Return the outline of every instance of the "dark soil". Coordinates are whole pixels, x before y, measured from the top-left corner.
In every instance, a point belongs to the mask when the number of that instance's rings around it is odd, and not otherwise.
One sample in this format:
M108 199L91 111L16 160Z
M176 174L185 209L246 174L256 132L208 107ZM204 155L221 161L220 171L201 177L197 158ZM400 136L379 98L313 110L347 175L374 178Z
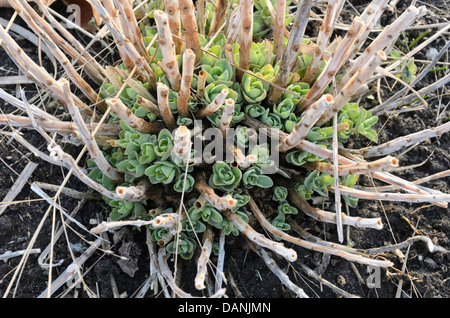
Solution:
M402 274L402 262L399 256L392 253L381 255L395 263L394 268L381 269L381 280L379 288L368 288L365 283L369 278L366 266L351 263L338 257L332 257L322 275L324 279L350 293L365 298L394 298L402 280L402 297L423 298L447 298L450 294L449 253L430 253L424 243L418 242L413 244L409 250L400 251L407 256L406 271ZM67 170L51 166L29 154L27 150L14 142L8 144L6 138L0 137L0 199L5 196L22 170L30 160L39 164L23 191L14 199L20 203L12 204L0 217L0 255L6 252L26 249L48 208L48 204L30 189L31 182L38 181L59 184L64 180ZM383 230L361 229L351 228L349 236L354 247L364 249L402 242L413 235L427 235L437 245L450 250L450 225L449 210L428 204L409 204L360 200L358 208L350 210L351 215L365 217L381 217L384 225ZM122 239L110 248L116 255L111 255L98 251L83 266L85 284L101 298L112 298L113 294L110 277L115 277L119 293L132 298L149 275L149 257L145 239L145 231L132 228L123 233ZM227 294L230 298L240 297L253 298L293 298L292 293L280 284L279 280L268 268L259 256L250 249L244 238L238 237L227 240L225 270L228 279ZM401 166L421 165L394 173L407 180L414 180L450 168L450 135L446 134L423 143L403 154L397 153ZM385 124L379 135L380 143L408 134L438 125L450 115L449 109L436 121L439 104L441 109L450 102L447 95L440 99L434 94L430 97L428 109L381 118L377 129ZM16 257L0 263L0 294L8 297L35 298L47 288L48 272L38 265L38 254L31 254L28 259L25 268L8 295L4 295L22 257ZM333 298L338 297L332 290L306 275L296 262L290 264L273 256L279 265L311 298ZM75 216L76 220L88 228L92 227L91 220L105 221L109 212L108 207L103 201L85 201ZM312 234L329 241L338 242L334 225L315 222L300 213L295 220ZM75 256L88 247L86 240L90 241L95 239L78 226L72 224L68 234ZM55 245L55 261L64 260L63 264L53 269L52 278L58 277L72 261L64 235ZM194 295L199 295L193 285L196 270L194 262L182 262L180 287ZM327 262L322 254L292 246L298 253L298 260L313 270ZM45 220L33 247L44 250L51 240L52 218L51 213ZM138 270L131 276L124 272L119 264L117 256L124 252L120 247L128 243L127 253ZM4 51L0 49L1 75L17 75L16 68ZM432 13L427 23L442 22L440 10L449 11L444 1L433 1ZM449 194L450 183L447 177L424 185ZM77 207L78 201L62 194L60 204L69 213ZM23 129L24 137L36 146L45 148L45 143L35 133ZM362 11L367 1L352 1L354 8L346 6L346 14L354 14L354 10ZM28 54L37 59L35 47L25 40L18 42ZM66 186L81 191L88 189L72 176ZM424 87L444 72L429 74L416 88ZM67 297L89 297L82 287L71 291ZM11 9L0 9L0 16L6 19L11 16ZM68 151L76 156L80 150L72 145L66 145ZM31 97L37 92L33 85L27 85L26 90ZM0 100L0 109L7 114L11 109ZM385 101L391 93L388 89L382 89L382 97ZM445 41L440 40L432 43L439 51ZM149 290L145 297L164 297L161 293L155 295ZM409 2L400 1L397 9L402 10ZM15 86L1 87L10 92L14 92ZM264 193L255 194L256 200L262 200ZM58 227L61 219L58 211L55 219ZM372 181L364 178L361 183L370 185ZM64 291L64 286L56 292L55 297ZM49 62L44 56L43 61L47 67ZM262 229L255 225L255 229L263 233ZM113 235L109 234L110 241L114 242ZM363 281L358 280L357 272Z

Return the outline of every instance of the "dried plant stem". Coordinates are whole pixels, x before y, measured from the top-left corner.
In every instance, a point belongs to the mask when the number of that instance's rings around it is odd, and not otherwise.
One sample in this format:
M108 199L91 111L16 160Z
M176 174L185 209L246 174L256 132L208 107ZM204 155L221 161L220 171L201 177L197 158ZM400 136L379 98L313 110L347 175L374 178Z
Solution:
M138 131L145 133L156 134L160 131L162 127L157 123L151 123L144 120L140 118L133 114L129 108L118 98L110 98L106 100L106 102L116 116L117 116L132 128Z
M46 131L51 132L56 132L63 135L66 134L72 134L77 130L77 126L74 122L41 120L37 119L39 121L39 125ZM16 127L33 128L32 122L29 118L21 116L7 114L5 115L0 115L0 124L7 124ZM120 127L115 124L101 124L101 129L97 132L96 136L117 136L120 131ZM97 123L87 124L89 132L99 127Z
M128 70L131 71L135 66L145 79L153 86L155 85L155 77L151 68L148 62L145 58L140 55L138 51L127 37L123 33L113 19L108 13L105 8L99 0L89 0L94 9L96 10L105 23L114 38L116 44L120 54L126 65ZM132 65L125 62L130 60L134 64Z
M195 54L196 59L195 61L196 63L200 60L201 56L201 47L199 41L198 34L198 30L197 23L195 17L195 10L194 5L192 0L180 0L179 4L181 12L181 18L183 26L184 31L185 45L186 49L191 49Z
M196 117L205 117L210 115L217 111L225 102L227 96L229 92L228 89L223 89L215 98L211 103L204 108L197 111L195 114Z
M165 12L167 12L170 29L173 36L173 42L175 43L176 55L181 54L183 49L183 42L181 38L181 21L179 5L179 0L164 0L165 6Z
M197 82L197 94L196 94L198 98L203 98L206 84L206 79L207 73L205 70L201 70L198 75Z
M154 15L158 31L158 41L163 57L162 64L168 80L171 83L172 89L178 92L181 86L181 75L178 68L178 63L176 57L175 45L173 41L168 21L168 15L160 10L155 10Z
M0 24L0 42L9 54L9 55L22 72L32 79L39 86L46 91L51 93L52 96L59 101L64 101L64 95L61 88L53 77L44 69L39 66L26 54L23 51ZM92 115L92 111L76 96L73 96L76 106L83 110L83 114L88 116Z
M335 98L334 104L327 110L323 114L317 124L322 124L326 122L332 118L335 113L336 113L349 102L359 89L372 77L375 70L380 64L383 61L387 60L385 53L382 51L378 51L367 64L363 65L351 78L344 86L337 96Z
M194 187L198 191L205 196L206 200L214 207L220 211L223 211L229 209L233 210L236 206L237 200L230 195L226 195L223 197L218 196L215 192L207 183L202 175L198 173Z
M184 160L184 162L188 162L189 158L190 158L191 148L191 133L189 129L185 126L179 126L179 127L175 129L173 140L174 144L173 147L172 152L175 156Z
M214 238L214 233L210 225L208 225L203 235L201 253L198 259L197 264L197 274L195 278L195 286L198 290L202 290L206 287L204 283L207 273L207 266L212 249L212 246Z
M188 117L189 115L189 111L188 102L190 94L190 89L194 71L195 59L195 55L193 51L187 48L183 55L183 68L182 72L181 85L177 100L177 105L178 111L181 116Z
M235 225L242 234L246 236L249 240L262 247L267 248L271 250L277 254L283 257L290 262L294 262L297 258L297 253L293 249L287 248L281 243L276 242L271 240L262 234L257 232L237 214L233 213L228 210L223 211L226 218Z
M168 96L169 94L169 89L165 84L158 82L157 85L157 96L158 106L161 117L163 120L166 126L171 130L176 128L176 122L174 117L170 109L169 104Z
M415 203L426 202L450 202L450 194L415 194L379 192L372 192L349 188L344 186L340 186L340 190L341 194L351 196L349 197L371 200L380 200L389 201L408 202ZM330 191L334 191L334 186L329 186Z
M205 0L198 0L197 3L197 15L198 27L199 33L204 35L205 33Z
M227 142L227 146L233 154L234 156L234 160L237 165L243 169L246 169L250 167L253 163L257 162L257 157L258 156L252 155L245 156L242 150L238 147L232 144L228 143Z
M361 67L367 63L376 52L383 50L391 44L399 35L403 31L415 21L426 13L425 7L416 8L415 6L411 6L391 24L386 27L354 62L352 66L340 80L336 83L336 88L339 92L344 86L358 70Z
M374 178L405 190L412 193L423 194L427 195L437 191L421 187L419 187L411 182L410 182L386 172L381 172L376 171L370 172L370 176ZM322 158L333 160L332 151L319 146L304 139L296 148L307 151ZM274 136L280 139L284 138L288 135L280 130L266 125L257 120L254 119L249 116L245 116L244 122L255 129L260 129L265 128L269 135ZM338 157L339 163L344 165L349 164L354 164L355 161L340 155ZM448 204L447 202L434 202L432 203L444 208L447 208ZM357 160L361 162L365 160Z
M119 18L123 19L122 20L122 29L125 35L133 44L142 57L144 57L148 62L152 61L145 46L143 41L143 37L138 24L135 13L132 7L130 0L126 0L124 1L117 1L115 2L119 12L120 12Z
M122 198L123 201L143 201L147 199L148 199L149 183L143 180L136 186L117 186L115 190L117 195Z
M308 20L312 3L312 0L302 0L298 2L296 14L290 34L288 42L280 61L280 68L273 82L276 85L285 88L287 83L288 78L296 61L297 56L300 50ZM277 104L283 92L283 91L272 85L269 93L268 100L270 104Z
M273 35L273 52L275 55L275 63L281 59L283 52L283 45L285 26L286 0L276 0L276 16L274 21L275 23Z
M289 198L293 204L303 211L306 215L318 221L327 223L336 224L336 213L325 211L318 208L313 207L289 186L286 183L289 193ZM352 226L356 228L370 228L378 230L382 230L383 226L381 218L367 218L355 217L349 216L342 212L341 214L342 218L342 224Z
M299 287L292 282L288 275L283 272L276 263L274 259L272 259L266 251L254 243L250 243L250 246L254 252L258 254L264 261L269 269L279 278L281 283L294 293L298 298L309 298L307 294Z
M328 3L324 18L320 28L316 43L313 57L311 63L309 64L304 77L302 79L303 82L312 83L316 77L319 71L322 61L323 54L329 42L329 40L333 31L333 27L336 19L339 15L343 5L344 0L330 0Z
M208 36L211 36L218 31L224 20L228 3L228 0L218 0L216 3L213 16L208 34Z
M244 70L248 70L250 66L251 45L253 41L253 0L240 0L241 20L241 31L239 51L239 67ZM238 70L238 77L242 78L243 74L242 70Z
M97 166L106 176L115 181L119 181L124 178L117 172L114 169L109 163L104 156L95 139L89 131L84 121L78 108L74 104L69 84L65 79L61 79L60 81L66 100L66 106L77 127L79 133L88 150L92 160L96 163Z
M156 217L152 220L147 221L143 220L136 220L114 221L108 222L104 221L95 227L90 230L88 233L96 235L101 233L107 231L113 230L119 227L130 226L134 226L138 227L152 225L156 227L162 227L166 228L171 229L175 228L179 216L175 213L168 213L166 214L162 214Z
M230 127L231 122L235 109L235 103L233 99L226 99L225 102L224 108L222 113L219 125L219 129L221 130L223 136L226 137L227 135L228 130Z
M373 147L362 148L357 151L362 154L367 158L386 155L402 149L408 148L410 146L428 139L438 137L445 133L450 131L450 122L441 125L433 128L424 130L408 135L397 138L383 144Z
M35 0L35 2L39 7L40 11L44 14L51 27L49 27L47 23L43 23L36 16L36 20L39 24L58 46L73 59L76 59L78 64L83 67L88 75L98 84L103 83L105 75L105 69L86 51L81 43L63 26L57 21L49 11L47 6L40 0ZM62 38L57 34L53 28L54 28L70 42L70 45Z
M321 97L318 101L311 105L311 107L304 113L302 118L299 123L298 122L292 131L285 137L281 139L279 147L279 152L285 152L292 148L296 147L305 139L307 135L310 130L326 109L331 108L334 102L334 97L330 94L326 94Z
M236 39L239 33L241 24L241 3L239 2L236 9L236 13L229 26L227 31L226 38L226 45L232 45Z
M335 193L335 206L336 222L338 237L339 242L342 243L344 239L343 230L343 217L341 201L341 196L338 190ZM333 166L333 174L338 176L338 159L337 161L339 143L338 142L338 134L337 130L338 114L336 113L334 114L333 127L332 150L333 156L332 154ZM340 178L336 177L334 180L335 189L339 189L340 182Z
M294 237L280 230L271 224L264 216L252 198L250 198L249 205L250 209L251 209L261 225L268 231L274 235L286 241L297 245L310 250L329 254L338 256L348 260L363 264L378 266L383 267L389 267L393 265L390 261L377 260L362 256L362 255L350 253L325 246L320 245L316 243L303 240L299 238Z
M352 164L344 165L338 165L338 176L342 176L362 174L366 174L371 172L380 171L380 172L393 170L394 168L398 167L398 159L394 157L390 156L385 157L371 162L357 162ZM318 170L324 173L334 176L335 174L332 164L324 162L308 162L303 165L303 167L309 170Z
M335 76L341 67L347 60L358 34L365 24L359 17L356 17L345 36L341 41L332 57L306 95L304 100L300 101L297 107L297 111L302 111L312 105L320 96Z

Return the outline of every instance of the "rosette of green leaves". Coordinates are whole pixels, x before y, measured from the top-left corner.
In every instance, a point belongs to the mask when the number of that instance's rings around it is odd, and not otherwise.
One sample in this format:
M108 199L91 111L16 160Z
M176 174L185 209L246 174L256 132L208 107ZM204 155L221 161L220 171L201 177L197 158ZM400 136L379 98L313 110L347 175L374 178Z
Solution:
M215 60L212 65L203 65L202 69L207 72L206 79L207 84L215 83L216 85L223 84L228 87L232 87L233 83L232 79L233 71L231 66L229 62L225 59L221 59L219 60Z
M268 176L263 174L262 170L256 166L252 166L244 171L242 178L243 183L246 188L253 188L251 187L257 186L263 188L269 188L273 186L273 182L271 178Z
M289 85L286 89L282 95L281 101L282 100L288 99L293 102L294 106L297 106L302 99L297 96L305 97L308 92L309 92L310 88L309 83L298 82L297 83Z
M276 217L270 220L271 224L281 231L286 232L290 230L291 228L289 224L287 223L286 222L285 218L285 214L281 213L279 213ZM280 238L275 236L276 240L280 240Z
M334 177L331 176L327 174L319 174L319 171L315 170L311 172L310 172L304 181L304 184L307 189L315 191L317 193L322 196L328 196L328 191L327 186L335 184L334 183Z
M164 227L159 227L157 228L152 228L151 237L152 241L157 242L159 241L169 234L169 229ZM149 227L151 227L150 225Z
M214 228L215 227L224 231L225 235L229 235L231 234L235 236L239 236L239 231L234 224L227 219L223 218L222 222L214 224ZM241 217L243 221L244 221L248 223L249 219L247 215L243 212L241 211L237 211L233 213L235 213Z
M181 173L177 178L173 186L174 190L178 192L183 192L183 186L185 192L190 192L192 191L194 186L195 180L192 176L193 175L187 174Z
M277 209L280 214L298 214L298 212L297 208L289 204L290 203L286 200L285 200L281 202L280 203L277 208Z
M193 123L193 119L187 117L179 116L178 117L176 123L179 126L184 126L188 127L192 125Z
M266 108L259 104L249 104L245 106L245 113L246 113L252 117L254 118L258 118L262 116L265 113L266 109Z
M228 164L224 162L216 162L213 167L212 175L211 175L209 180L209 184L212 188L219 189L226 191L231 191L235 189L240 183L242 178L242 174L241 170L237 167L233 168Z
M168 160L161 160L154 163L145 170L145 175L148 176L151 183L155 184L159 183L168 184L177 179L178 178L180 171L179 167L170 161Z
M244 99L247 103L253 104L257 104L266 98L268 90L262 81L250 73L245 73L242 78L241 85L242 92Z
M289 152L286 156L286 160L290 163L297 166L301 166L307 162L314 162L323 161L324 159L318 156L303 150L296 150ZM326 145L320 144L318 145L326 149Z
M272 167L275 163L274 161L270 159L270 152L269 145L265 143L263 144L257 145L251 149L250 148L249 154L252 155L256 156L257 160L253 165L262 168L268 168Z
M132 220L139 219L145 219L148 215L146 208L142 202L134 202L120 201L112 200L107 203L113 208L109 216L112 221L117 221L123 219L127 217Z
M250 70L254 72L262 68L266 65L272 65L275 58L275 56L272 52L272 46L268 45L269 41L263 41L261 42L252 42L251 46L250 59Z
M171 132L167 129L163 128L159 133L157 138L154 142L154 151L157 157L161 160L165 160L170 157L173 147L173 138Z
M355 175L350 175L346 176L343 176L341 179L341 185L351 188L353 188L355 185L358 179L359 178ZM358 203L358 198L354 198L347 196L343 195L342 197L349 206L353 208L356 208Z
M235 132L234 136L237 147L241 149L246 149L248 145L249 141L249 137L247 135L247 130L249 129L251 129L246 126L244 126L238 125L235 130Z
M223 89L227 89L229 92L226 98L232 98L235 103L236 104L238 100L238 96L237 92L233 89L228 87L224 84L210 83L212 84L208 84L205 88L204 97L204 99L207 105L208 104L212 103L217 95L221 93Z
M176 254L180 255L183 259L187 260L191 259L194 253L196 246L196 241L187 234L185 232L181 232L179 238L170 242L166 247L166 249L169 253Z
M111 191L114 191L116 187L116 183L102 172L100 169L96 168L96 169L91 170L88 175L89 178L105 187L107 189Z
M378 120L378 116L372 116L371 112L359 107L357 103L347 103L339 112L338 118L338 122L348 122L351 128L351 132L356 134L357 137L360 134L364 136L370 140L374 142L378 142L378 138L377 134L375 130L371 128ZM348 134L340 134L340 138L345 138Z
M300 195L304 200L310 200L313 193L313 190L307 188L304 184L298 183L296 183L293 188L296 193Z
M223 218L219 211L214 207L208 203L198 210L194 208L193 209L190 214L191 219L193 220L197 220L201 219L204 222L211 223L213 224L222 222Z
M293 101L290 99L284 99L278 104L273 106L273 113L282 119L287 119L293 111L295 106Z
M124 172L125 181L130 182L134 181L135 179L143 176L148 165L146 164L142 164L139 162L140 156L137 151L131 151L126 158L126 159L120 162L116 166L116 168Z
M301 116L297 116L293 111L289 116L284 122L284 131L288 133L292 132L292 131L300 120L301 120Z
M267 108L264 113L260 118L261 122L262 122L272 127L277 128L281 130L283 129L283 122L279 115L272 112L271 113L269 108Z
M273 190L272 200L279 202L285 201L286 200L288 195L288 191L286 187L282 186L275 186Z

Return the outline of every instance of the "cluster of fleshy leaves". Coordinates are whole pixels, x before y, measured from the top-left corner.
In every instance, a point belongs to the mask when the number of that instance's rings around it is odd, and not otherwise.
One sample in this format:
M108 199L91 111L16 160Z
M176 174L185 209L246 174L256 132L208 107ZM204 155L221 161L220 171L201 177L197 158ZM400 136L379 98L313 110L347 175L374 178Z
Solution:
M269 157L270 149L268 143L251 147L246 132L249 128L241 124L246 115L289 134L302 119L302 114L296 111L298 104L310 89L310 85L301 81L313 57L300 53L297 57L297 67L288 77L286 90L276 104L269 106L267 102L271 84L279 69L280 62L276 63L271 41L259 39L270 29L272 22L266 0L255 0L253 35L255 41L251 44L250 67L239 80L234 67L226 58L224 51L226 40L224 33L217 33L213 39L199 34L200 45L208 51L203 53L196 69L206 71L206 83L203 97L196 96L198 81L198 72L194 73L191 88L194 93L188 99L189 110L193 113L212 102L225 87L229 91L227 98L232 98L236 106L230 125L235 128L234 143L248 155L257 155L257 161L245 169L225 161L215 162L211 167L208 184L221 195L230 194L239 202L233 211L248 223L247 204L250 198L242 192L259 187L270 193L275 213L268 219L281 231L290 231L288 216L298 214L298 209L289 203L287 188L275 184L271 177L262 171L274 164ZM151 184L168 186L177 192L192 192L194 187L193 166L187 166L183 160L172 155L173 137L169 130L163 129L157 135L145 134L134 130L111 114L109 122L119 122L122 128L118 140L111 142L111 146L104 148L105 156L114 168L124 173L123 184L116 184L93 165L89 177L112 191L118 186L133 186L146 177ZM193 197L189 202L187 217L183 219L180 240L175 242L169 229L148 227L152 230L152 240L157 241L170 237L165 247L169 253L178 253L183 259L191 259L197 246L195 234L204 232L208 226L223 230L226 235L239 235L238 229L217 209L208 203L196 210ZM339 142L345 142L353 135L362 135L376 143L376 133L372 128L378 118L354 103L349 103L338 112L338 123L348 123L349 129L338 133ZM193 120L178 115L177 103L178 93L173 90L160 65L163 57L156 40L148 52L152 59L150 65L158 82L166 84L169 88L169 106L178 124L192 128ZM334 184L334 178L318 171L305 171L305 181L293 184L293 188L304 200L309 200L315 195L328 196L328 186ZM112 207L110 220L133 219L150 219L148 201L128 202L111 200L105 197L105 201ZM136 102L140 95L132 88L126 85L119 97L135 115L151 122L158 120L155 115L140 107ZM333 135L332 122L325 125L313 127L306 137L307 140L330 150ZM301 149L291 149L285 156L288 165L298 168L309 162L327 161L322 158ZM149 46L156 34L156 29L146 24L143 28L144 45ZM112 84L106 83L100 89L100 98L116 96L118 91ZM219 126L224 106L206 118L213 127ZM214 8L212 3L206 2L206 35L211 24ZM357 176L345 176L340 179L341 184L348 187L355 187ZM235 65L239 65L239 43L234 43L232 47ZM343 195L344 203L356 208L358 200ZM146 91L155 96L149 83L138 82ZM182 69L181 56L177 55L178 67ZM291 22L293 16L287 15L286 26ZM171 207L162 213L174 212ZM123 84L125 80L117 76L118 81ZM126 71L125 65L118 65L122 70ZM270 0L274 6L277 0ZM323 70L324 61L318 75ZM303 42L308 45L309 40Z

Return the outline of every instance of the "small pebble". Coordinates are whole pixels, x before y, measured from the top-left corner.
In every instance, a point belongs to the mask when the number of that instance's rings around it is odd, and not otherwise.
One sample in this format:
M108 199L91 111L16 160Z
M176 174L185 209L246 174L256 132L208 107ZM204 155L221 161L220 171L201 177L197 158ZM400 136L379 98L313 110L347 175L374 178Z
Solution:
M345 278L341 275L339 275L336 280L337 280L337 283L342 286L343 286L347 283L346 282Z
M427 59L432 60L437 56L439 52L438 51L436 48L432 47L433 48L429 48L426 52L426 55Z
M428 257L424 260L425 265L428 269L435 270L439 268L439 267L436 262L432 259Z

